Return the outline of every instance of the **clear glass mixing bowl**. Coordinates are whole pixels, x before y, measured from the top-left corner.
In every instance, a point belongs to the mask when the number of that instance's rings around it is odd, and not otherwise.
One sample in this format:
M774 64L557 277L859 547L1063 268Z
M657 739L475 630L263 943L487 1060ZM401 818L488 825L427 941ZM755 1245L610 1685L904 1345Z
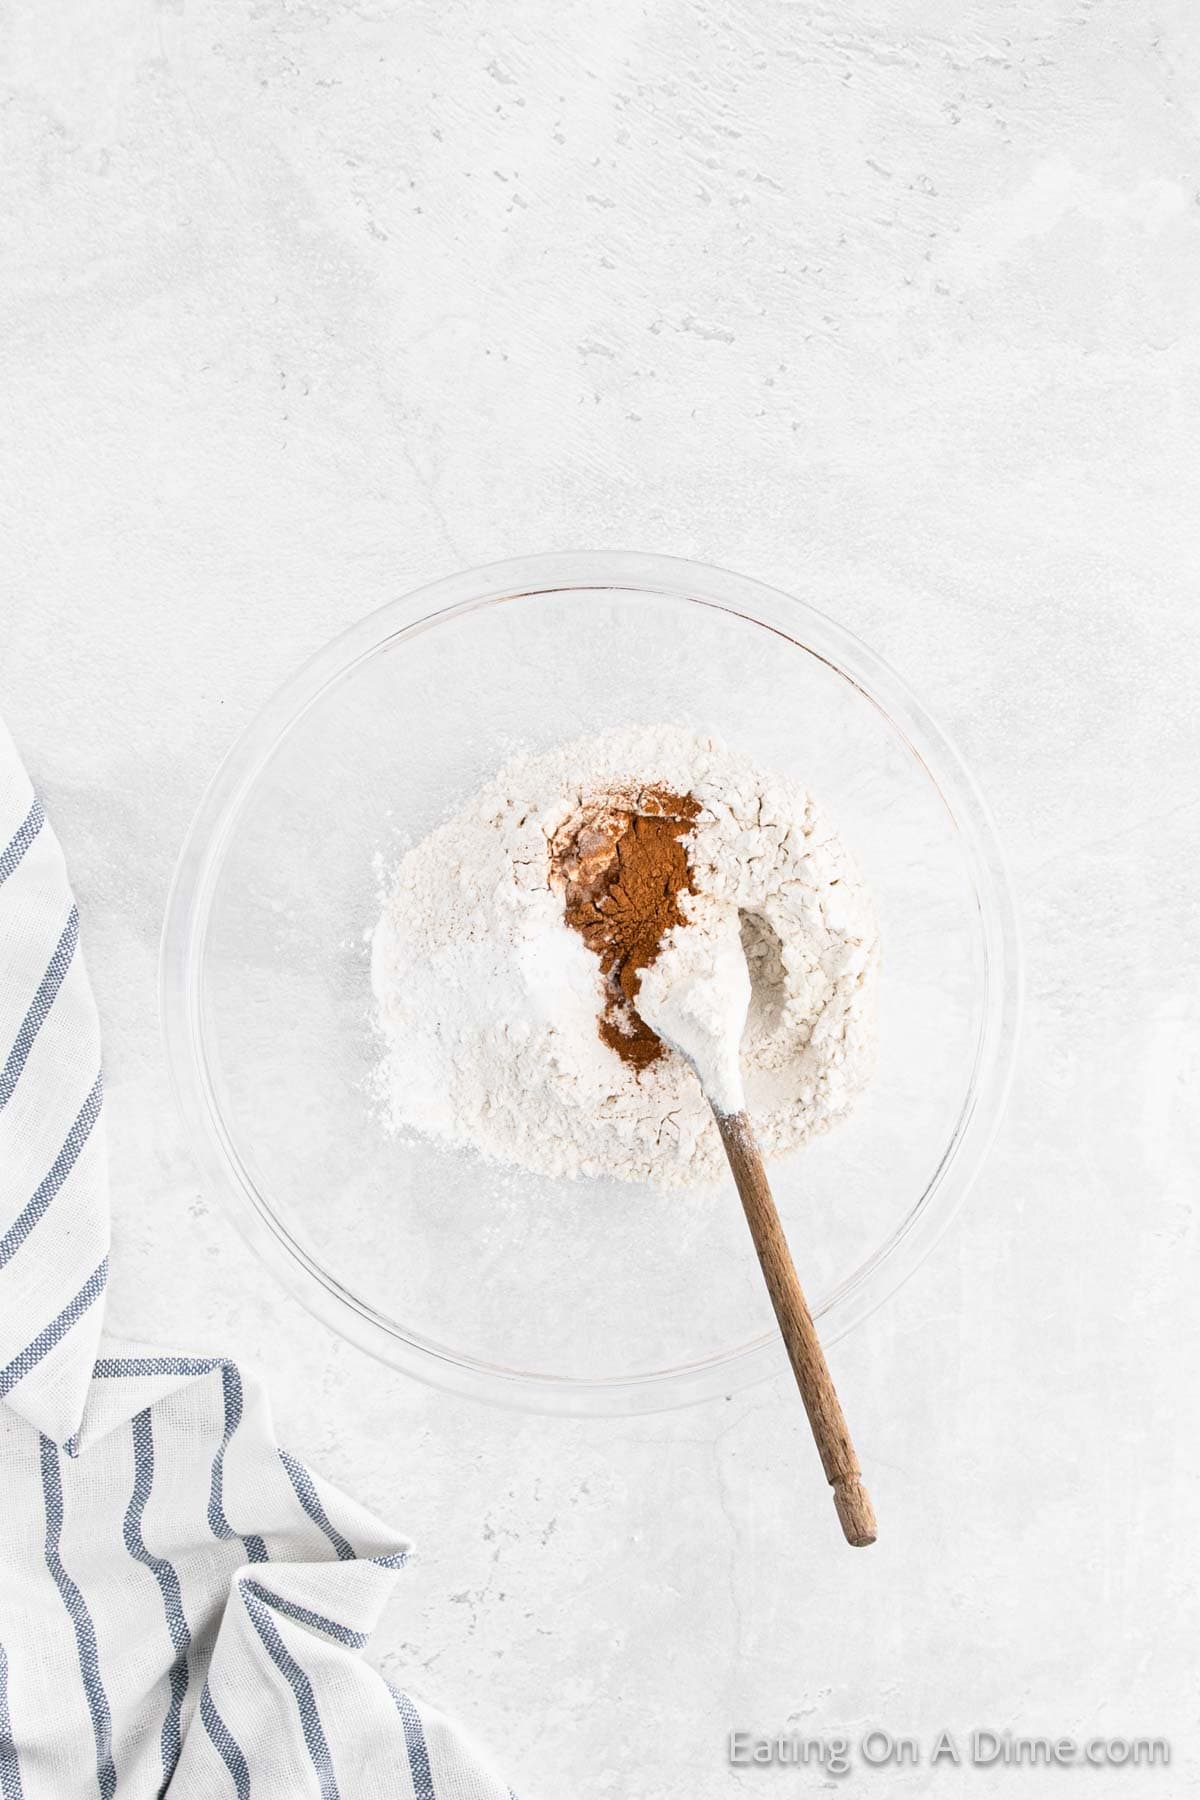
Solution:
M851 1119L772 1171L778 1202L823 1338L831 1343L861 1320L919 1266L963 1199L996 1127L1012 1065L1020 985L1013 905L988 813L959 758L897 677L861 643L807 604L723 571L641 554L543 556L459 575L384 607L325 648L270 703L224 762L202 804L176 871L163 935L160 996L171 1073L197 1154L249 1242L307 1308L359 1346L435 1384L526 1408L628 1414L731 1391L787 1366L732 1186L666 1193L603 1180L556 1181L489 1164L438 1144L392 1141L374 1118L366 1082L377 1052L370 1022L368 938L378 912L378 868L440 821L513 753L626 724L680 723L706 730L806 785L824 803L875 891L883 944L879 1061L873 1083Z

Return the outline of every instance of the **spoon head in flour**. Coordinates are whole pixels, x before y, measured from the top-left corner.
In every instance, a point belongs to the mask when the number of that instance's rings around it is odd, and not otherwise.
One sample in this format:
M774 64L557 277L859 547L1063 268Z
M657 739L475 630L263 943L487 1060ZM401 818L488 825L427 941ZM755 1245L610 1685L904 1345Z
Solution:
M751 987L736 908L720 908L696 916L666 933L655 960L642 972L636 1002L639 1015L664 1042L684 1056L693 1067L710 1104L722 1117L744 1111L745 1099L739 1059L739 1048L750 1000Z

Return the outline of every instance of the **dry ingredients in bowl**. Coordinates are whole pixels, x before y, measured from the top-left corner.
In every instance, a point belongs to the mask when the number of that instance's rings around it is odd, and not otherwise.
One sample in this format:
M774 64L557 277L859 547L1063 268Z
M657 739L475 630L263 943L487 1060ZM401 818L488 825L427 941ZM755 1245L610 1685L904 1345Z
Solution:
M846 1115L873 1065L877 932L871 900L850 856L809 795L711 738L667 727L619 731L511 762L464 807L408 852L395 870L373 941L372 978L384 1051L375 1083L390 1128L423 1132L529 1169L556 1176L606 1176L676 1185L713 1180L725 1167L719 1136L695 1074L637 1017L637 987L665 944L675 952L691 933L719 932L736 915L751 974L752 1000L740 1051L747 1100L765 1152L790 1152Z

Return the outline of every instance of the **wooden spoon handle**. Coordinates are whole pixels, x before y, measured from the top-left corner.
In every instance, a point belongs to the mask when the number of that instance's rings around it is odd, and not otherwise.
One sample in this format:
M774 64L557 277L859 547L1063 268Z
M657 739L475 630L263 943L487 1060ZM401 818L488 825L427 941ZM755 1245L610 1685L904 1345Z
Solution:
M792 1259L748 1115L744 1111L725 1116L713 1109L781 1331L845 1537L854 1546L870 1545L876 1538L876 1521L845 1419Z

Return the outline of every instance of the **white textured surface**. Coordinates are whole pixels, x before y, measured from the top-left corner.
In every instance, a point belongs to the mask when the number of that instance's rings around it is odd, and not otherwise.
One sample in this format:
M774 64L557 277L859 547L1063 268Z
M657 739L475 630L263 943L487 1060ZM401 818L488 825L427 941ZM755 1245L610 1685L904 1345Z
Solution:
M855 9L774 4L257 4L189 0L48 8L20 0L5 20L4 522L0 697L68 849L106 1032L116 1225L112 1328L254 1360L270 1374L282 1436L425 1546L380 1641L386 1666L476 1725L525 1795L686 1800L816 1789L817 1776L735 1775L723 1761L728 1726L1153 1732L1175 1738L1169 1776L946 1774L945 1791L1185 1794L1195 1785L1197 1443L1195 1221L1197 1034L1195 580L1200 223L1197 35L1187 6L886 0ZM934 1260L835 1356L883 1526L869 1555L842 1552L794 1399L782 1382L721 1406L619 1426L505 1417L425 1393L330 1339L259 1276L195 1181L165 1089L153 993L157 931L176 845L216 758L295 662L364 610L451 567L578 543L656 548L721 561L815 597L907 672L981 774L1013 851L1028 936L1031 1005L1009 1121L968 1211ZM925 1773L858 1782L897 1795L925 1792Z

